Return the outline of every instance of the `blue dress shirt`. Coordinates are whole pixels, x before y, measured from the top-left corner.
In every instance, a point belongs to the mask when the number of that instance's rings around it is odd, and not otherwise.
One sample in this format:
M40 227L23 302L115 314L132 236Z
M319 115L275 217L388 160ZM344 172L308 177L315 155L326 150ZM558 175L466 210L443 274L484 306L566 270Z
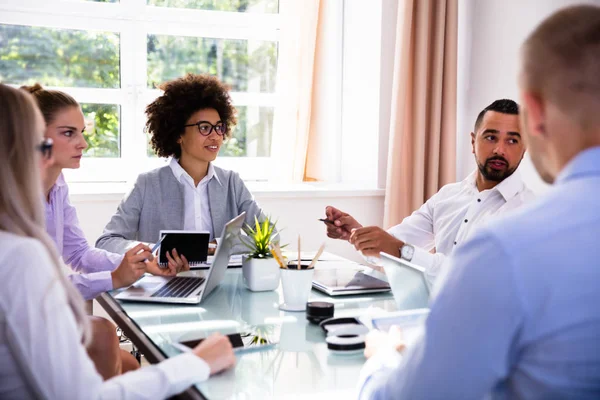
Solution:
M381 352L367 362L360 385L359 398L388 399L480 399L484 398L565 399L600 399L600 146L580 153L563 169L552 189L536 201L487 224L447 260L447 274L434 299L423 337L401 357L393 352Z

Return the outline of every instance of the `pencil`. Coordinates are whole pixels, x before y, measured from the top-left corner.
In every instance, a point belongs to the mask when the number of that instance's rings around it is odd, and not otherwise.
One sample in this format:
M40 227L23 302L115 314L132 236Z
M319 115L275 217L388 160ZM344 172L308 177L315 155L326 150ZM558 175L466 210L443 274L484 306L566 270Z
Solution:
M315 256L308 267L308 269L313 268L314 268L314 266L318 260L318 259L323 252L325 247L325 243L323 243L320 247Z
M301 268L301 239L299 234L298 237L298 260L297 269L300 270Z

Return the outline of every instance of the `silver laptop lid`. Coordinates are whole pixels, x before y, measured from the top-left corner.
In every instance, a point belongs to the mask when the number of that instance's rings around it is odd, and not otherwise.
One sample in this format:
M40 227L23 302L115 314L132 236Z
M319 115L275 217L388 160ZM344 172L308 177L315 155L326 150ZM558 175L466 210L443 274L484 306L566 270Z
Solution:
M385 253L380 253L382 265L388 278L398 310L402 310L422 308L428 308L429 304L430 288L424 273L424 268Z
M361 265L346 261L339 262L335 261L330 261L326 263L329 268L319 268L315 269L312 284L314 288L332 296L373 293L390 291L390 287L388 283L373 275L378 273Z
M204 290L202 294L202 298L206 298L223 279L225 275L233 248L238 237L241 229L245 220L245 212L242 212L241 214L228 222L224 227L219 244L216 251L213 261L209 270Z

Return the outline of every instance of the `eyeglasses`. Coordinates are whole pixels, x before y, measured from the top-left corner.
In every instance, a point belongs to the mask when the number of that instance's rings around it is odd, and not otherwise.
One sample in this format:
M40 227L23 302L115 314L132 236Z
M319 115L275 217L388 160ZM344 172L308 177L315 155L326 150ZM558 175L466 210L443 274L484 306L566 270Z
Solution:
M42 143L37 146L36 145L36 149L42 153L43 158L48 159L50 159L52 156L53 140L49 138L44 138L46 139L43 139Z
M214 125L207 121L199 121L199 122L192 124L185 125L185 127L197 126L199 133L203 136L208 136L213 132L213 128L217 134L223 137L227 131L227 124L220 122Z

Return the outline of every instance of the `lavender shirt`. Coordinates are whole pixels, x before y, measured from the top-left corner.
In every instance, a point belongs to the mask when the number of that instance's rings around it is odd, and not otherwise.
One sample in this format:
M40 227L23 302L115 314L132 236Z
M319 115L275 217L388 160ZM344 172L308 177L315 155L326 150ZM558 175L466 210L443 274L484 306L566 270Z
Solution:
M106 291L112 290L112 282L111 273L121 262L123 255L108 252L94 247L90 247L79 224L75 208L70 204L68 196L68 187L62 174L61 174L52 188L49 195L49 200L46 204L46 230L54 241L65 263L78 273L70 275L70 279L86 300L91 299Z

